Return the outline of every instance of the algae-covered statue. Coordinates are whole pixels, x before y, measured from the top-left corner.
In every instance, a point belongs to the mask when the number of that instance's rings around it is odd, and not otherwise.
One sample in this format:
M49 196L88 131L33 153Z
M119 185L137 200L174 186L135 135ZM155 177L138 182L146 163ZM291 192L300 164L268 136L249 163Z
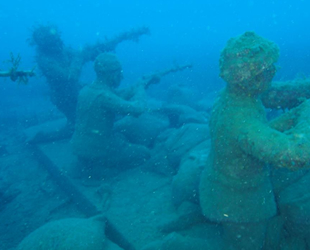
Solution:
M268 169L269 165L281 168L298 169L310 167L310 102L305 102L269 123L266 118L265 110L259 96L269 87L276 70L274 63L278 60L279 52L278 47L273 43L251 32L247 32L239 37L230 39L221 54L220 63L220 76L228 83L215 104L210 120L211 148L207 164L201 176L199 192L201 209L205 217L212 221L222 223L224 232L225 249L261 249L264 243L267 220L277 214L276 203Z
M73 128L74 127L77 102L79 90L81 89L79 80L82 69L85 63L95 60L96 56L101 53L115 50L118 44L124 41L129 40L137 41L139 37L149 32L148 28L144 28L134 29L130 31L121 33L117 36L111 39L92 45L85 46L83 49L73 49L65 45L61 36L59 29L54 25L40 25L34 28L32 34L30 41L30 44L36 46L36 60L40 70L46 79L50 89L50 95L52 103L64 114L67 119L69 127Z
M71 141L74 153L78 156L79 166L78 168L82 175L100 178L105 170L113 168L116 169L125 169L131 166L140 164L146 160L149 156L149 150L144 146L127 142L120 133L114 133L113 127L116 117L123 117L128 115L139 116L145 109L145 105L143 99L145 85L143 81L131 88L120 91L117 89L122 79L122 68L120 62L114 54L108 53L103 53L97 57L94 64L94 68L98 78L91 84L84 87L81 91L79 97L77 111L77 119L74 133Z
M59 31L56 26L50 25L42 25L35 28L33 31L31 39L31 44L36 46L37 49L36 54L36 59L39 69L46 78L50 89L50 97L52 102L66 117L70 125L74 124L75 116L75 111L77 100L78 92L80 88L78 80L80 73L82 64L74 66L75 62L79 57L78 52L71 49L66 48L62 39Z

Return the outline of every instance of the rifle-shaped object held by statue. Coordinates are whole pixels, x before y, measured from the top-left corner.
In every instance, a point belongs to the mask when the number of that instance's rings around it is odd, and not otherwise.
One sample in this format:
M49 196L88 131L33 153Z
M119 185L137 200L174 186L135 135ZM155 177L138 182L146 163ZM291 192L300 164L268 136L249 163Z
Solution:
M94 45L89 45L84 48L83 55L83 63L90 61L94 61L98 55L102 53L114 51L118 45L124 41L133 41L138 42L140 37L143 35L147 35L151 33L150 32L149 28L145 27L140 27L142 28L133 29L129 31L123 32L114 37L113 37L102 42L100 42Z
M35 75L34 68L31 70L18 70L19 65L21 60L21 55L20 57L19 53L17 57L14 57L13 53L10 54L11 58L11 59L6 62L8 62L12 64L12 66L10 70L6 71L0 71L0 77L10 77L11 80L14 81L18 80L19 83L22 83L27 84L29 76L30 77L36 76Z
M146 89L150 86L150 85L159 83L162 77L171 73L177 72L179 71L183 71L183 70L192 68L192 65L190 64L185 64L187 65L179 66L178 65L163 71L158 72L143 76L142 77L140 80Z

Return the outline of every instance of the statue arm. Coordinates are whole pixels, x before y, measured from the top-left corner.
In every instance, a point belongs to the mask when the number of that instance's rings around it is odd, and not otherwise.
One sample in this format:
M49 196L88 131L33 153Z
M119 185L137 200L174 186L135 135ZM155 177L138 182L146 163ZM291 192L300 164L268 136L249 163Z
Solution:
M298 138L299 135L287 135L275 130L271 129L267 129L265 130L261 130L259 134L255 131L246 131L243 135L239 137L239 144L246 153L251 155L261 161L278 167L291 169L308 168L310 167L310 143L309 139Z
M269 126L272 128L281 132L283 132L287 131L291 129L298 124L298 121L301 120L301 114L306 113L307 108L309 101L306 101L295 108L294 108L286 112L274 119L269 122ZM308 116L306 115L305 114L304 121L308 121Z
M137 84L130 86L126 88L124 88L117 90L117 94L122 97L122 98L126 100L135 99L137 100L140 97L144 96L145 91L142 85L138 82Z
M149 88L151 85L158 84L161 80L161 78L169 74L181 71L192 68L192 64L188 64L180 66L177 65L162 71L142 76L134 85L129 87L130 88L122 89L119 92L122 97L128 100L129 99L133 98L138 100L145 96L145 90Z
M271 88L268 89L261 97L263 103L266 108L277 109L286 109L286 108L290 109L296 107L306 99L310 99L310 79L305 79L303 80L298 80L283 82L274 82Z
M18 81L26 84L28 81L28 77L32 77L35 76L34 70L12 70L8 71L0 71L0 77L8 77L13 81L19 80Z
M8 71L0 71L0 77L9 77L12 81L16 81L17 80L21 83L27 84L26 83L28 82L28 78L31 77L35 76L34 68L31 70L18 70L21 60L21 56L18 54L16 58L13 54L14 53L10 53L10 60L6 61L12 64L11 69Z
M107 41L96 43L98 44L86 46L84 50L83 49L83 54L84 62L93 61L94 61L97 56L102 53L107 52L114 51L118 45L119 44L124 41L138 41L141 36L144 35L149 34L150 30L146 27L142 27L142 28L133 29L129 31L121 33L113 38L109 39L105 40Z
M240 146L246 153L251 155L263 162L279 167L294 169L305 168L310 168L310 104L308 100L307 102L303 103L296 112L298 119L292 128L284 132L278 131L260 122L254 122L247 125L243 123L243 128L240 133L241 134L238 140Z
M100 97L102 105L103 108L107 108L120 115L132 115L137 116L141 114L144 110L143 102L135 101L128 101L124 99L113 93L105 93L100 96Z
M278 131L283 132L293 128L296 125L297 121L297 116L296 109L293 109L289 111L282 114L269 122L269 126L274 129Z
M187 64L182 66L176 65L174 66L165 70L147 75L143 76L140 80L139 78L138 84L141 84L144 88L145 89L149 88L151 85L156 84L160 82L162 77L167 75L173 73L185 70L186 69L191 69L192 67L192 65L191 64Z

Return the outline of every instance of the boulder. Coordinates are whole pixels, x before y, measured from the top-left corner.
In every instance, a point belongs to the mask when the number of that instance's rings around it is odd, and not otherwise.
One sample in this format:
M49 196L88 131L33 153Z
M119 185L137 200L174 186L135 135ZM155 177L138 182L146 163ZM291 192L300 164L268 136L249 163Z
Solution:
M65 219L49 222L34 231L24 238L16 250L88 250L92 249L101 250L107 249L107 241L105 237L105 221L104 217L101 216L88 219L72 218Z

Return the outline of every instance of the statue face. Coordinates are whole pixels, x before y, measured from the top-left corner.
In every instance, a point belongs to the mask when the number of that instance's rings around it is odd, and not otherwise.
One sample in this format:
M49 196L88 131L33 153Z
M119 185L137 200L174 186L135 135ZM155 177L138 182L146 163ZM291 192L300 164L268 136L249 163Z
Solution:
M257 95L262 93L267 90L270 86L273 78L276 72L276 68L273 64L271 66L265 69L259 74L251 78L244 80L240 82L236 82L228 83L229 88L235 92L236 93L244 95Z
M63 42L61 38L61 35L56 26L50 25L43 26L45 25L41 25L37 27L33 30L33 31L30 43L37 46L42 52L49 54L61 53L63 49Z
M119 86L123 77L123 73L121 65L117 58L114 54L108 53L103 53L98 56L97 57L94 64L94 69L97 75L97 77L98 81L104 84L113 88L115 88Z
M275 68L274 64L277 60L279 56L279 48L272 42L255 34L254 32L247 32L238 37L230 39L221 54L220 61L220 76L233 88L240 89L238 90L244 89L245 92L260 92L260 89L265 89L265 85L270 82L275 73Z
M120 67L120 69L115 70L111 71L108 71L99 78L101 81L102 82L109 86L113 88L118 88L123 78L123 72Z
M110 83L111 81L111 86L116 88L117 86L118 88L123 78L123 73L122 69L118 69L120 70L115 70L112 74L111 72L111 76Z
M259 94L265 91L270 87L271 83L272 80L276 72L276 68L273 64L272 66L266 69L261 73L254 78L254 83L256 83L256 86L253 86L253 89L257 89Z

